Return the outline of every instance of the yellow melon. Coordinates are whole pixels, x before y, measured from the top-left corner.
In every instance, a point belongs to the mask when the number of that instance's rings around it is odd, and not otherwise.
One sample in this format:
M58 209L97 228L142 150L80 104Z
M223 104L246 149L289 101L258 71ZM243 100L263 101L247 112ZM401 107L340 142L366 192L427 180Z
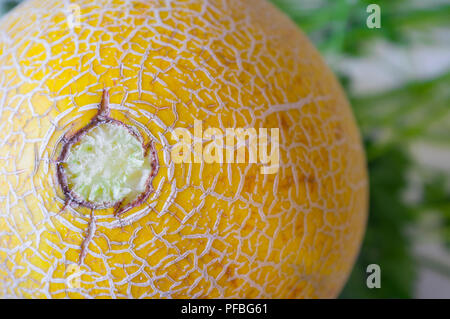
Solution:
M66 298L159 298L163 297L180 298L312 298L337 296L349 275L363 236L367 214L367 180L364 155L359 133L348 103L337 81L312 45L291 21L268 2L260 0L154 0L138 1L116 0L79 0L71 6L56 0L32 0L24 3L0 20L0 297ZM211 127L224 133L229 128L279 129L279 167L264 174L262 161L207 161L176 162L172 151L177 142L173 132L181 127L194 134L194 127L200 120L204 131ZM207 145L214 142L193 139L193 144ZM250 142L245 140L244 150L250 151Z

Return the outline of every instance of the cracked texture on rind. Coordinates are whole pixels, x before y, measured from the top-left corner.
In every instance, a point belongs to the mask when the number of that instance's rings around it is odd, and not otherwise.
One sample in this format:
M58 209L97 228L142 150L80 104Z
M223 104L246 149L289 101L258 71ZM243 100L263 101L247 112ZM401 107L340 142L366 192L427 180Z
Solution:
M339 293L352 267L364 231L367 208L367 182L363 152L358 131L346 99L335 79L307 39L290 21L267 2L259 0L150 0L146 1L88 0L77 1L81 9L80 26L69 29L66 17L68 1L37 0L23 3L0 21L0 293L1 297L110 297L114 298L129 297L224 297L271 298L334 297ZM87 124L94 115L104 87L110 88L111 117L136 128L149 140L154 140L160 168L153 181L154 191L145 202L116 219L112 208L92 211L82 207L67 207L63 212L64 198L54 177L59 140ZM236 127L280 127L280 169L276 174L262 175L258 164L174 164L170 159L171 133L177 127L192 128L195 119L203 120L203 127L231 128ZM87 237L84 261L78 267L81 245ZM81 276L75 281L68 280L74 268Z

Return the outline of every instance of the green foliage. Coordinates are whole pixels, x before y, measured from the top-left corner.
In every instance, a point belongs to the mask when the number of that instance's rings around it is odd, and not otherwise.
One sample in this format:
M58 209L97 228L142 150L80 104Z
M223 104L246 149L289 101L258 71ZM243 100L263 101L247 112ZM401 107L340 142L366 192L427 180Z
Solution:
M402 193L407 183L405 168L411 164L404 150L394 147L387 147L383 155L369 162L370 180L370 212L365 240L363 244L360 257L341 297L346 298L350 297L371 298L387 298L391 297L402 298L412 298L413 279L415 275L415 269L412 257L408 248L411 240L406 236L404 227L405 223L412 222L415 218L414 211L401 200ZM382 289L368 289L365 284L367 276L365 271L367 266L373 263L380 265L382 272ZM366 145L369 150L372 146L372 142L368 141Z
M367 43L377 38L388 39L397 43L403 43L407 41L404 31L408 28L420 29L438 25L448 24L450 13L450 4L432 5L434 1L428 1L429 6L413 7L410 0L325 0L321 1L315 0L270 0L294 19L310 37L320 50L326 54L331 53L361 54ZM366 27L367 14L366 9L369 4L378 4L382 11L382 28L375 31Z
M358 97L352 97L352 103L358 120L365 136L372 136L386 131L385 137L367 149L369 159L378 156L383 156L383 148L394 145L403 145L418 140L436 143L450 143L450 130L448 125L439 123L439 121L450 118L450 72L433 79L410 83L402 87L378 95Z
M450 172L430 172L412 159L408 149L414 142L420 141L450 145L450 72L436 78L406 85L402 87L370 96L354 96L349 88L345 77L340 76L349 96L364 137L368 162L370 182L370 211L366 236L357 262L341 297L346 298L412 298L418 263L412 252L412 239L406 230L430 213L439 214L442 220L441 228L432 230L442 234L450 250ZM372 41L379 39L406 46L410 40L408 30L428 30L437 26L449 26L450 4L435 4L431 1L422 2L422 7L414 7L409 0L359 0L325 0L321 1L301 0L271 0L299 24L326 56L338 55L343 56L364 55ZM422 177L423 196L413 203L406 203L403 196L408 184L407 176L410 171L426 171L426 176ZM381 289L368 289L366 285L366 267L373 263L380 265L382 272ZM367 6L373 3L380 4L382 29L370 29L366 27ZM427 265L450 276L450 269L433 261L427 261Z
M450 175L434 174L429 178L428 178L424 185L424 199L420 206L416 208L419 211L439 212L443 223L441 231L445 242L444 242L448 249L450 249L450 189L449 185ZM442 271L450 275L450 269L447 269Z
M411 160L406 146L417 140L432 142L450 143L450 130L448 126L438 125L436 130L433 125L441 119L449 117L450 113L450 73L434 79L422 82L409 84L404 87L379 95L351 99L355 112L367 142L366 147L370 179L370 213L366 237L359 258L342 297L364 298L368 297L391 298L408 298L412 296L417 265L417 261L412 257L411 240L406 232L407 228L415 223L427 212L438 212L443 220L443 229L434 230L442 233L445 239L450 243L450 193L446 184L450 179L444 172L426 174L421 180L424 192L418 202L407 204L403 198L404 192L408 185L407 175L410 170L421 171L419 165ZM372 263L380 264L382 271L382 288L369 290L365 284L366 276L365 267ZM385 130L389 132L384 138L377 138L378 133Z
M14 0L3 0L1 1L0 2L0 15L1 13L5 13L7 12L16 6L20 1Z

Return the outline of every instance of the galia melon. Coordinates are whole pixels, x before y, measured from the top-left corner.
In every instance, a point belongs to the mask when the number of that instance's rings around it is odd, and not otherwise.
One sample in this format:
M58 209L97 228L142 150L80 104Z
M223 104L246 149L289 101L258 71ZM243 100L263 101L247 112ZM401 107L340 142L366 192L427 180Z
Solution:
M82 0L74 2L75 6L56 0L26 2L0 20L0 296L45 298L82 297L160 297L183 298L199 297L292 298L337 296L351 270L364 232L367 210L367 180L364 155L358 130L347 101L335 78L311 44L292 22L268 2L261 0L148 0L144 1L108 0ZM248 135L230 151L248 150L239 161L219 160L205 161L196 151L217 155L219 148L207 149L226 128L242 128L245 132L278 129L279 144L268 142L266 151L278 149L278 166L267 172L261 170L268 162L251 159L253 140ZM194 138L188 148L180 148L180 155L203 160L175 161L176 129L184 129ZM199 121L208 134L195 138L194 127Z

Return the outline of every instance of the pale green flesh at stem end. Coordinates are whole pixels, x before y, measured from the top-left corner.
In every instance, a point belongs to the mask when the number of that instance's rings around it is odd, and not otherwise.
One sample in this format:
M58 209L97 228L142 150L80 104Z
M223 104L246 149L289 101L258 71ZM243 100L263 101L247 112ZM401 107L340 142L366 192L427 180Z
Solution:
M107 203L112 204L122 202L129 203L145 191L147 181L152 171L150 157L146 156L142 143L126 127L107 123L96 126L87 132L76 144L72 145L64 165L69 189L84 201L99 205Z

